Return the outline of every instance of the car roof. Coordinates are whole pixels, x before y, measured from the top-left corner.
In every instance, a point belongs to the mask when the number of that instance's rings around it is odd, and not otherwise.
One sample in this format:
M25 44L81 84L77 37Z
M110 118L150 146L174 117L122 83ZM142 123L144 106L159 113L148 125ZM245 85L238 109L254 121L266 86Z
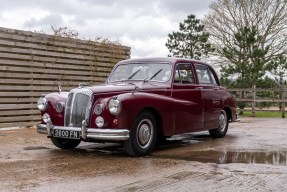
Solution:
M205 62L198 60L185 58L169 57L147 57L145 58L136 58L124 60L118 63L119 64L128 63L145 62L168 62L173 64L182 62L186 62L197 63L206 64Z

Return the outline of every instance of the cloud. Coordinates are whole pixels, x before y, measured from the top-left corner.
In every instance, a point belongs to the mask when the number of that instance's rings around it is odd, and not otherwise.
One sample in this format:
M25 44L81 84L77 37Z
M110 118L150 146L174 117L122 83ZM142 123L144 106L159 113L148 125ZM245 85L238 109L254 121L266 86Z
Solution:
M128 18L124 19L125 22L123 22L123 19L101 20L92 20L87 23L88 29L92 29L95 33L100 35L103 36L108 36L113 37L111 36L119 37L124 35L128 35L132 39L139 39L146 40L147 38L154 37L162 37L162 36L167 34L168 30L168 26L164 26L164 23L161 23L161 19L155 19L151 17L147 16L143 16L143 17L136 18L132 20Z
M79 17L78 16L74 17L71 21L73 23L78 26L85 26L87 23L85 18L83 17Z
M194 12L197 12L204 11L213 0L206 0L198 2L200 1L198 0L182 0L178 1L170 0L161 0L160 2L161 6L168 10L170 12L174 13L178 13L182 12L186 14L190 14Z
M57 14L51 14L43 18L39 19L37 19L33 18L28 21L24 23L24 27L28 27L31 28L41 26L45 26L43 27L50 26L62 26L64 24L63 17L59 14L55 13Z
M79 35L88 39L93 39L97 37L107 38L115 41L120 40L122 44L132 47L132 57L153 56L167 56L167 51L165 44L167 39L167 35L173 31L177 31L179 23L186 19L188 14L194 14L198 17L202 17L208 11L208 6L213 0L145 0L147 1L139 0L59 0L40 1L38 0L18 0L8 1L0 0L1 5L0 10L0 26L25 30L42 30L51 34L51 26L57 27L64 26L72 30L78 31Z
M144 57L142 56L149 57L158 57L162 56L163 57L167 56L168 52L167 48L164 45L166 41L165 37L161 38L157 38L151 37L145 40L145 44L144 42L143 44L141 39L135 40L136 39L132 39L128 36L124 36L119 39L124 42L129 46L131 47L131 53L132 57Z

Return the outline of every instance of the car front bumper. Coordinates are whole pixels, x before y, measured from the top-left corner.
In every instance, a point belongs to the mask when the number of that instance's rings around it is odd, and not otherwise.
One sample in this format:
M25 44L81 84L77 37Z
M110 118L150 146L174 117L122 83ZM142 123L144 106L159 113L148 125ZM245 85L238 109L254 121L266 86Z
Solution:
M53 137L53 129L61 130L66 131L76 131L80 132L80 139L85 141L90 139L94 140L111 141L123 141L128 139L129 137L129 130L125 129L108 129L88 128L86 127L86 123L84 120L82 123L82 127L73 127L57 126L50 124L52 123L42 124L38 124L37 127L37 131L38 133L47 135L51 137Z

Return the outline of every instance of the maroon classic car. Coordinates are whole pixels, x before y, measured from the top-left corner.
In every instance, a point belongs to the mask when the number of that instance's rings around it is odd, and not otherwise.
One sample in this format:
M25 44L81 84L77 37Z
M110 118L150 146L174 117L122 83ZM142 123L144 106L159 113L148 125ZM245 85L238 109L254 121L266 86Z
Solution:
M146 58L125 60L116 64L105 84L93 86L80 86L68 92L57 92L41 96L37 103L42 115L42 122L36 126L39 133L48 135L54 145L62 149L71 149L77 147L81 141L90 142L121 142L129 155L134 156L141 156L149 154L153 149L157 141L178 134L207 130L213 138L220 138L226 135L229 123L237 120L235 100L225 88L221 87L217 76L213 68L202 61L176 58Z

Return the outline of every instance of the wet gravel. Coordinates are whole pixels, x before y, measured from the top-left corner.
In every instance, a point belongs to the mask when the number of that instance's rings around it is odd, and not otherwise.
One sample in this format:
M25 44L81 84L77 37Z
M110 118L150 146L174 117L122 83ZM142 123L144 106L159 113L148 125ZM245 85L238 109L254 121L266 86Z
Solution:
M126 155L121 145L115 144L103 144L83 143L74 150L62 150L55 148L44 135L37 134L35 128L8 130L0 130L0 191L287 191L287 119L254 118L243 118L240 123L230 124L230 128L226 137L221 139L211 139L207 132L177 136L172 138L156 148L152 154L146 157L133 158Z

